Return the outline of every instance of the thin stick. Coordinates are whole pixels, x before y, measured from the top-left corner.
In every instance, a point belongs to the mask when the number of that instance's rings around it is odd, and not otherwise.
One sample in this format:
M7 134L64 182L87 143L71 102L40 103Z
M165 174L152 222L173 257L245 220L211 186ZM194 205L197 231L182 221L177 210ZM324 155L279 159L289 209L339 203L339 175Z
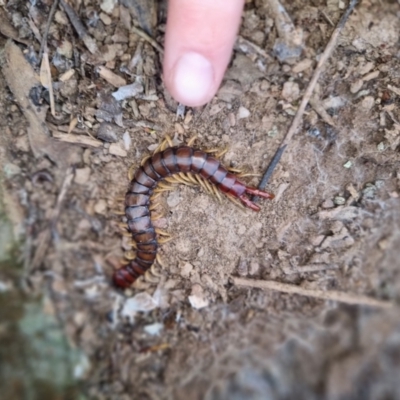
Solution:
M391 302L379 300L366 296L353 294L337 291L328 291L309 289L305 289L298 286L272 281L254 280L242 278L233 278L234 285L238 286L242 286L267 290L272 290L292 294L296 294L320 299L340 302L355 305L361 305L382 308L390 308L394 306Z
M40 233L39 238L39 242L35 253L32 261L30 264L28 273L36 269L42 262L45 256L50 245L51 241L52 232L54 233L55 229L59 216L61 212L62 206L66 195L74 177L74 172L72 168L68 168L57 199L56 204L50 215L49 227Z
M336 47L338 38L344 27L348 19L358 2L358 0L351 0L347 9L340 20L337 26L333 32L329 41L319 61L312 78L308 85L296 114L288 131L281 143L270 165L273 163L279 152L281 157L285 149L292 139L300 124L306 107L309 101L322 72L325 64ZM259 186L259 189L264 189L269 177L265 178L267 174L271 175L270 166L269 166Z
M146 33L138 28L134 26L132 26L131 30L139 36L148 42L163 55L164 51L162 47L151 37Z
M73 8L64 0L59 0L73 27L89 51L93 54L98 54L99 52L96 42L87 32L83 24L80 20L77 14Z
M42 37L41 45L39 55L39 60L41 60L43 55L44 50L47 44L47 39L49 32L51 23L52 23L55 14L59 1L60 0L54 0L49 14L45 29L45 31Z

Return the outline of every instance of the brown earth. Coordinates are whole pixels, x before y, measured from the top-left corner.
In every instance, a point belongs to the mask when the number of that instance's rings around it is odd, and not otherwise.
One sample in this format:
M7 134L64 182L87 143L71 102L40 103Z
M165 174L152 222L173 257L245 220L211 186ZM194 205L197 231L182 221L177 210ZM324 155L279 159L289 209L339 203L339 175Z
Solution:
M161 85L160 53L127 26L136 23L120 5L106 13L107 2L99 2L83 1L78 13L102 55L90 54L59 7L47 38L58 119L45 119L51 136L34 146L39 134L28 131L27 114L7 81L0 75L2 165L5 204L17 234L24 240L25 277L31 291L51 299L50 311L58 317L70 342L85 353L90 365L82 374L89 399L400 399L400 319L398 311L346 305L302 296L235 287L230 278L237 276L288 283L310 289L335 290L399 303L400 297L400 170L400 77L399 60L400 4L395 1L364 0L350 17L332 58L328 61L302 125L271 178L268 189L276 194L274 202L262 201L260 213L244 210L225 200L222 204L197 187L180 186L160 200L166 216L158 224L174 237L160 250L164 264L155 283L144 283L138 288L119 293L109 282L116 263L123 254L117 215L113 213L128 184L127 169L138 164L168 134L181 144L197 134L197 146L227 148L224 164L262 174L288 129L317 61L342 13L339 1L283 2L294 23L304 34L304 48L300 57L280 63L271 55L277 34L267 6L261 1L247 1L240 36L266 52L263 57L248 46L237 46L220 92L207 107L176 113L177 105ZM34 66L39 46L26 19L28 6L10 2L5 9L19 35L31 45L18 44ZM118 102L109 99L116 87L102 78L101 64L129 83L136 79L145 89L131 99ZM43 1L31 9L32 21L43 34L49 3ZM162 44L165 16L164 7L160 7L157 26L151 34ZM38 108L47 105L45 93L39 93ZM73 69L75 75L62 82L60 76ZM63 184L66 191L62 203L56 204ZM247 181L257 186L258 177ZM2 49L7 40L0 36Z

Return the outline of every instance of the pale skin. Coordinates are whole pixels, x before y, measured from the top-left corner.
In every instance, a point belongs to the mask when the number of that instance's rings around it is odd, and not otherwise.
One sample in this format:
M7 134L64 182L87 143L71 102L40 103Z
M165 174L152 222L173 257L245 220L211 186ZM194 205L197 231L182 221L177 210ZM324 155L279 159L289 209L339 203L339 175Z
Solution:
M168 90L177 101L187 106L195 107L203 105L210 101L218 90L231 57L233 47L239 27L245 0L169 0L165 44L165 53L163 67L164 82Z

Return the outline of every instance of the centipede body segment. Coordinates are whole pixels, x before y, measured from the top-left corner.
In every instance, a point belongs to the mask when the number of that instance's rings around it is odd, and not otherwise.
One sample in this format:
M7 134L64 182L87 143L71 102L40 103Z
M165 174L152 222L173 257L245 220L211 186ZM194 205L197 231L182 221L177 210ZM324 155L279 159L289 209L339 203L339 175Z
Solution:
M125 199L125 214L127 219L128 229L136 243L136 257L125 266L115 271L113 279L115 285L121 288L127 288L150 268L156 259L158 246L156 232L151 220L150 209L150 199L158 183L162 180L178 173L191 173L200 175L203 179L216 186L221 192L239 199L243 205L257 212L261 209L249 199L248 194L262 197L268 199L272 199L274 195L245 185L232 173L222 166L220 161L203 151L187 146L178 147L171 147L152 156L137 170L129 186Z

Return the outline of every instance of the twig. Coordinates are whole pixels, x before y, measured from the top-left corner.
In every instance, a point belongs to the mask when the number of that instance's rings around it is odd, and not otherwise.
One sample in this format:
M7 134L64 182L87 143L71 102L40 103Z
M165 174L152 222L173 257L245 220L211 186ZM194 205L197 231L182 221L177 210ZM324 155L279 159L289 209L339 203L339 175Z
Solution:
M273 16L275 23L276 28L278 32L279 38L285 43L288 48L302 46L303 33L301 29L296 28L289 15L285 9L282 5L279 0L268 0L268 6Z
M132 26L131 30L139 36L145 40L149 43L157 50L162 54L164 53L164 51L162 47L151 37L146 33L140 29L134 26Z
M279 152L281 157L282 154L292 139L300 124L306 107L310 99L325 64L331 55L336 46L338 38L348 19L358 2L358 0L351 0L347 9L340 20L337 26L333 32L329 41L319 61L312 78L308 85L296 114L288 131L281 143L265 173L258 189L264 189L268 181L269 177L265 178L267 174L271 175L270 168Z
M39 243L29 269L31 271L37 268L41 263L48 250L51 240L52 233L55 229L61 210L66 194L72 182L74 175L73 169L71 167L67 169L65 177L58 196L56 204L51 214L49 227L40 233L39 238Z
M63 0L59 0L70 21L78 35L82 40L86 46L89 51L93 54L99 53L98 48L96 42L87 32L75 11L70 5Z
M268 182L280 160L287 146L286 144L282 146L276 151L276 152L267 169L263 176L261 181L258 187L264 189ZM257 195L252 198L253 203L254 201L255 203L258 199Z
M267 60L272 60L272 57L263 49L252 42L248 40L241 36L238 36L235 45L235 47L242 51L243 53L248 54L250 49L251 50L258 55L266 59Z
M48 88L49 92L50 104L51 113L54 118L55 116L55 104L53 88L51 72L50 64L49 61L47 45L45 45L41 66L40 76L41 78L42 85Z
M56 10L58 6L59 0L53 0L53 2L48 18L44 33L42 37L41 45L39 55L39 62L42 58L43 54L45 48L47 44L47 39L49 32L51 23L52 23Z
M272 281L254 280L242 278L233 278L234 285L238 286L242 286L267 290L272 290L286 293L295 294L326 300L335 301L355 305L361 305L382 308L388 308L395 307L393 303L387 301L379 300L366 296L353 294L337 291L328 291L309 289L305 289L298 286Z

